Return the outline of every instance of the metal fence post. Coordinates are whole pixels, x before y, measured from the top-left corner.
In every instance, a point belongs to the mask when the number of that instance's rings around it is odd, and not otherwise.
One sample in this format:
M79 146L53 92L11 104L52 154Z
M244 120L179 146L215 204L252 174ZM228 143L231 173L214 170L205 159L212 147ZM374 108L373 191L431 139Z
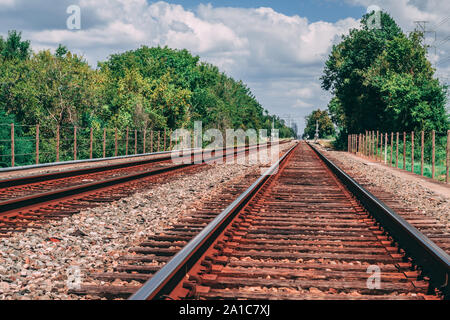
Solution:
M135 130L135 156L137 153L137 130Z

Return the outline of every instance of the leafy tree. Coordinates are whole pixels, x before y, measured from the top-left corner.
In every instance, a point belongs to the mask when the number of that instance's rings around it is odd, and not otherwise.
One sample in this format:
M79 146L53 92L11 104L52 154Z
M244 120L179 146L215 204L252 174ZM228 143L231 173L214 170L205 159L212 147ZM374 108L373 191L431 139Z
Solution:
M413 33L409 37L404 34L395 22L387 13L381 12L381 29L369 29L366 23L370 15L365 15L362 20L360 29L352 29L348 36L343 36L342 41L333 47L332 51L325 65L324 73L321 79L323 88L332 92L334 96L329 105L329 110L333 122L337 124L343 134L361 132L365 130L401 131L420 130L445 130L449 124L445 109L446 88L433 78L434 72L426 58L426 51L421 42L421 34Z
M334 126L327 112L328 111L322 111L319 109L314 111L306 117L306 127L304 131L303 138L307 137L312 138L315 136L316 131L317 121L319 125L319 138L324 138L334 136L335 132Z
M83 58L72 53L61 43L53 55L48 49L30 55L29 41L22 41L20 32L11 31L6 41L0 38L0 123L16 122L25 126L16 132L31 142L25 148L31 147L36 124L40 124L41 161L54 161L55 133L58 126L65 132L61 134L61 160L72 159L73 127L77 127L80 144L89 140L90 127L94 129L94 136L101 140L103 128L119 128L119 139L123 139L123 132L127 126L130 130L192 128L194 121L201 120L205 128L271 129L273 123L283 137L293 136L293 131L278 117L269 115L259 103L246 85L229 77L213 65L200 62L199 56L193 56L186 50L175 50L165 47L148 48L144 46L138 49L110 56L107 61L99 63L98 69L92 69ZM94 146L94 155L102 154L101 147ZM0 135L8 135L7 125ZM81 150L87 148L80 145ZM29 162L34 160L29 156ZM1 148L8 148L7 144Z
M3 60L13 60L15 59L24 60L29 58L31 53L30 42L21 40L21 33L14 30L8 32L8 36L5 42L0 35L0 53Z

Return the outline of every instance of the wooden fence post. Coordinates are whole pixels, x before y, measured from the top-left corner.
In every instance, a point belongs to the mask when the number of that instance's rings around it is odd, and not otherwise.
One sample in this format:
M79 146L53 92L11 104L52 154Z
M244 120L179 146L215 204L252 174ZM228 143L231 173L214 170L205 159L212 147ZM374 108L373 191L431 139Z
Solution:
M104 128L103 137L103 158L106 158L106 128Z
M154 134L152 129L151 131L151 141L150 139L151 143L151 148L150 153L153 153L153 146Z
M157 152L161 151L160 150L160 131L158 131L158 143Z
M447 142L446 159L446 183L449 183L449 179L450 163L450 130L448 130L447 133Z
M146 152L146 128L144 129L143 138L143 154L147 153Z
M361 133L361 156L364 156L365 148L365 138L364 133Z
M15 132L14 123L11 123L11 167L14 167L15 165Z
M377 129L376 144L376 150L375 159L378 160L378 156L379 142L379 132Z
M414 131L412 131L411 134L411 172L415 173L414 172Z
M350 143L351 137L352 136L348 135L348 152L350 152Z
M399 132L397 132L396 135L396 166L395 164L396 168L398 168L398 164L399 148Z
M58 124L56 132L56 162L59 162L60 160L60 127Z
M372 131L372 158L375 159L375 131Z
M382 132L380 134L380 154L379 161L382 162L383 152L383 136L384 136Z
M77 158L77 128L75 125L74 130L74 159L76 162Z
M385 150L384 159L384 163L387 164L387 143L388 135L389 134L385 133Z
M424 174L424 132L422 129L421 134L421 176L425 175Z
M40 127L38 123L36 126L36 164L39 164L39 144L40 136L39 131Z
M390 166L393 166L393 155L394 139L394 134L395 133L391 132L391 146L390 161Z
M128 156L128 152L129 136L129 129L127 126L126 133L126 156Z
M90 131L90 159L93 159L93 129L91 126Z
M166 151L166 128L164 128L164 150L162 151Z
M115 157L119 156L118 155L118 131L116 127L115 129Z
M432 130L432 179L436 178L435 177L435 130Z
M403 169L406 170L406 132L403 132Z

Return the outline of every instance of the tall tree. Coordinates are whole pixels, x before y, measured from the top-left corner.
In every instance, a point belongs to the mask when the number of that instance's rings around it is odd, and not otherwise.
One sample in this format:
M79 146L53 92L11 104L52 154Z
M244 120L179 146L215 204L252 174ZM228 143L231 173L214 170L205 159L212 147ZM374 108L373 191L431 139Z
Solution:
M329 58L326 62L323 75L321 79L323 88L332 92L335 96L329 105L332 120L345 132L361 132L365 130L445 130L448 126L448 118L445 110L446 88L439 84L438 80L433 79L434 71L426 57L426 51L420 41L421 35L415 32L408 37L401 30L395 22L387 13L381 12L381 29L372 29L367 26L367 21L372 14L365 15L362 20L360 29L352 29L348 36L344 36L339 44L334 45Z
M306 117L306 127L304 131L303 137L305 138L307 137L312 138L315 136L317 124L318 122L319 128L319 138L323 138L333 136L335 133L335 129L333 124L327 112L328 111L322 111L319 109L314 111Z
M21 33L16 31L17 30L13 30L8 32L8 36L5 42L0 35L0 53L3 60L11 60L15 59L24 60L29 58L31 53L30 41L22 41Z

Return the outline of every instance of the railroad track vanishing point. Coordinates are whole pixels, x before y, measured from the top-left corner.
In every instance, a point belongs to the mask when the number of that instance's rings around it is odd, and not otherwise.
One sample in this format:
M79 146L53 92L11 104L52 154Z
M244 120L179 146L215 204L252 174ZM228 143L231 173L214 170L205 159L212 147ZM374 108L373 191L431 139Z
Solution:
M320 152L301 141L281 158L277 173L262 175L243 194L232 188L224 201L233 202L222 211L216 209L221 203L220 199L207 205L193 216L185 219L160 235L152 236L138 247L130 249L130 254L124 257L113 273L97 273L89 276L103 281L103 285L83 285L71 292L77 294L91 294L110 298L151 299L360 299L437 299L448 298L449 257L447 253L361 187L331 163ZM448 234L440 234L441 241L449 241ZM268 173L278 169L273 166Z

